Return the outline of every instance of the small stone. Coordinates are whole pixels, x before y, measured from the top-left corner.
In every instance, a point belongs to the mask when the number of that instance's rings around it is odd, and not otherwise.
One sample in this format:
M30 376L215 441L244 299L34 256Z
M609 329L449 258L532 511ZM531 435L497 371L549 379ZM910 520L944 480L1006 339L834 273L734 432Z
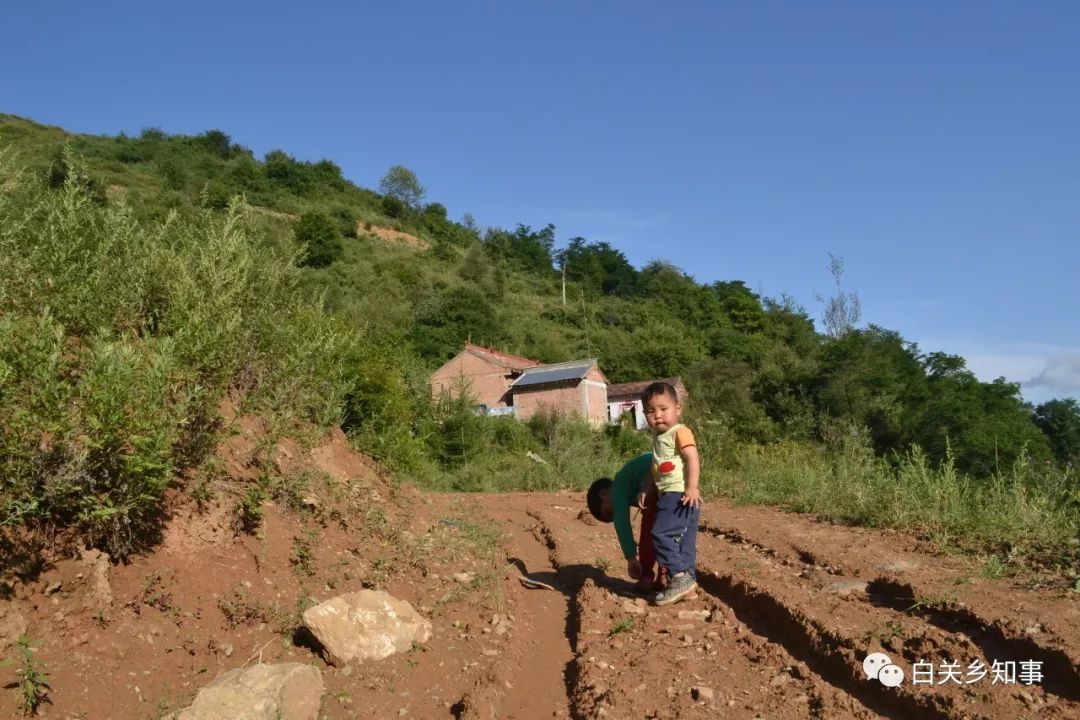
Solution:
M62 580L57 580L48 584L43 592L47 596L51 595L60 590L62 586Z
M841 597L857 596L866 594L867 583L864 581L843 581L833 583L827 586L826 590Z
M691 695L694 700L704 702L713 702L715 695L714 691L712 688L705 686L696 686L691 689Z
M789 677L786 673L780 673L775 676L771 679L770 684L773 687L779 687L783 685L788 681Z
M468 584L472 582L474 577L473 573L464 572L456 573L452 576L455 581L464 584Z
M226 657L230 657L234 652L234 646L230 643L223 643L220 647L222 651Z
M347 665L340 670L340 674L347 677L353 673L353 668L351 665Z
M707 619L709 615L709 611L705 610L698 611L696 610L680 610L677 614L679 620L694 620L703 621Z

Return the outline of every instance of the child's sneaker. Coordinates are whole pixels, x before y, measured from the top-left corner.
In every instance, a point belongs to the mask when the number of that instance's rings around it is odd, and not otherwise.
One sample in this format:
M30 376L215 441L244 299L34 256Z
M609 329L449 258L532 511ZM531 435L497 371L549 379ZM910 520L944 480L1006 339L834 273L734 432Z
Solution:
M666 589L656 594L653 603L656 605L661 606L674 603L693 593L697 586L696 580L688 571L671 579Z

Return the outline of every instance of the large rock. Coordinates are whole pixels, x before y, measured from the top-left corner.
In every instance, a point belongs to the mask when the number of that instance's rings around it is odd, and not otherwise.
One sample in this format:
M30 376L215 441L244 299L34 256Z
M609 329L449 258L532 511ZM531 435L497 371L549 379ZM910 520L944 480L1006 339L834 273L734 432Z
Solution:
M304 624L326 650L328 658L334 665L343 665L356 660L378 660L395 653L410 650L414 643L424 643L431 635L431 624L416 612L410 604L381 591L363 590L339 596L308 609L303 616Z
M321 672L315 667L298 663L285 663L273 665L258 665L248 668L240 668L227 672L201 690L191 705L174 716L174 720L317 720L324 688Z

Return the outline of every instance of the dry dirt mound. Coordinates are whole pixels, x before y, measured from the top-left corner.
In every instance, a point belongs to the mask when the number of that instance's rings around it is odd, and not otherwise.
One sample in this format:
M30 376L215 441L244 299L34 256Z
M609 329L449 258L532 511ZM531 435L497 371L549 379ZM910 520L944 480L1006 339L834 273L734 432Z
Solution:
M320 669L326 689L319 718L709 718L1080 718L1080 598L1063 588L1026 589L1008 580L987 580L963 558L938 556L900 533L840 527L773 510L710 504L702 515L698 598L666 608L653 608L631 592L611 527L581 516L581 493L431 496L391 483L370 461L352 452L342 434L332 433L308 448L291 440L267 445L260 420L226 416L232 429L220 453L228 474L205 505L176 507L159 548L122 566L96 553L53 561L38 576L9 590L0 613L39 644L36 657L48 674L48 702L38 712L49 719L162 718L190 703L198 690L230 670L262 663L306 663ZM431 625L431 638L414 649L379 660L334 667L299 621L313 603L365 588L380 589L409 602ZM236 512L246 487L275 477L275 499L262 504L254 533L238 530ZM989 669L995 663L1037 663L1042 676L1037 682L973 680L976 665ZM863 675L863 660L869 652L885 652L908 676L899 687L888 687ZM0 691L0 718L20 713L18 690ZM932 684L912 684L914 664L923 662L939 670ZM15 682L17 665L0 668L0 681ZM522 574L554 589L529 589L519 581Z
M394 229L358 221L356 230L358 237L371 236L383 241L416 249L425 250L431 247L430 243L414 235Z

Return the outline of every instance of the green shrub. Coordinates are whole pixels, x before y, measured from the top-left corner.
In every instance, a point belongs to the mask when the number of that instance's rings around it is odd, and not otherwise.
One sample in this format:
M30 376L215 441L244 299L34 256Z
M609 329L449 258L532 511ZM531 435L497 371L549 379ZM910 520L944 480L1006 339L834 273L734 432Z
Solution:
M298 419L325 425L340 422L353 380L349 360L359 347L354 330L301 295L292 259L272 252L252 231L250 219L236 203L221 214L205 210L186 220L174 215L160 223L140 224L123 204L104 206L95 203L70 179L57 191L21 175L0 197L0 529L20 525L74 528L80 538L122 557L154 540L168 484L179 481L179 471L198 466L215 441L217 407L227 387L245 393L252 408L283 420Z
M408 208L404 202L394 196L386 195L381 199L381 210L388 217L396 219L404 219L408 214Z
M304 248L304 253L301 265L317 268L325 267L331 264L340 257L343 251L339 230L334 221L322 213L310 212L302 215L297 223L295 234L296 242Z

